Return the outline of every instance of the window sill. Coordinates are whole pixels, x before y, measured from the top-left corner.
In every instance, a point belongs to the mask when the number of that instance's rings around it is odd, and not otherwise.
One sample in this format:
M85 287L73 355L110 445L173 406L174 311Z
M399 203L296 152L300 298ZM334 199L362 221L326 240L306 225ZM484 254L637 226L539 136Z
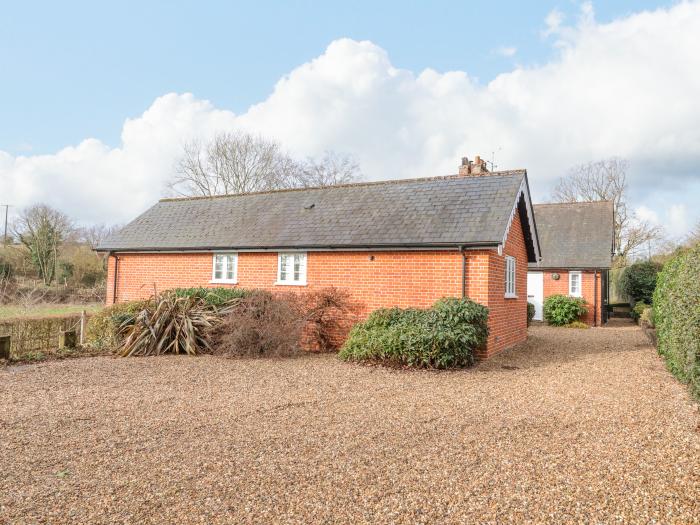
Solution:
M506 299L518 299L518 296L514 294L505 294L504 297Z
M213 279L209 281L209 284L238 284L237 280L224 280L220 279L216 280L217 279Z
M274 285L285 286L307 286L307 282L286 282L278 281L274 283L276 284Z

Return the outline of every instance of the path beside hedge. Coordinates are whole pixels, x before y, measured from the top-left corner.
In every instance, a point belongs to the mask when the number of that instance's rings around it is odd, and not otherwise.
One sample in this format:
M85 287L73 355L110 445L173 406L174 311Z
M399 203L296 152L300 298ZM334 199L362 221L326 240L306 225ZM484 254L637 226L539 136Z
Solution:
M469 370L454 372L404 372L343 363L328 355L286 360L228 360L214 357L98 358L80 359L0 370L0 523L306 523L595 522L693 523L700 515L700 413L683 386L667 373L639 328L627 326L592 330L533 328L527 345Z

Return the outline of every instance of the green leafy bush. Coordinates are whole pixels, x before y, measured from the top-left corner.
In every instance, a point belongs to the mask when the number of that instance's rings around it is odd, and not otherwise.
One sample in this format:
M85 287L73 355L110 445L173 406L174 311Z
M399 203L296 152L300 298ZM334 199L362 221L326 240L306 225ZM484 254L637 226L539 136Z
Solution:
M672 373L682 381L689 384L692 392L700 399L700 279L700 244L680 253L666 263L659 275L653 298L654 309L653 313L657 331L659 353L665 358L667 366Z
M632 318L636 321L639 321L640 317L644 310L650 307L651 306L643 301L641 301L636 303L633 309L631 310L630 314Z
M543 309L543 315L548 324L555 326L563 326L578 320L583 315L587 312L586 303L582 298L578 298L561 295L553 295L545 298Z
M635 263L625 268L620 278L619 286L621 292L635 302L644 302L648 304L652 304L653 293L656 285L657 275L662 265L649 261Z
M488 332L488 309L468 299L444 298L435 303L432 308L424 310L412 308L406 309L393 308L376 310L365 321L354 326L339 355L344 360L382 362L390 364L429 368L451 368L471 365L475 360L475 351L486 343Z
M105 308L90 317L86 326L85 343L86 345L96 349L108 349L117 347L121 342L120 331L120 327L133 321L136 314L145 307L146 301L131 301L116 304Z
M653 328L655 327L654 318L653 307L648 307L643 310L640 316L639 321L641 325Z
M176 297L183 298L197 298L203 300L207 305L218 307L226 305L235 299L245 298L251 294L252 290L240 288L230 288L218 287L214 288L196 287L191 288L177 288L172 291Z
M535 309L535 305L531 303L527 302L527 325L529 326L531 323L534 317L536 311Z

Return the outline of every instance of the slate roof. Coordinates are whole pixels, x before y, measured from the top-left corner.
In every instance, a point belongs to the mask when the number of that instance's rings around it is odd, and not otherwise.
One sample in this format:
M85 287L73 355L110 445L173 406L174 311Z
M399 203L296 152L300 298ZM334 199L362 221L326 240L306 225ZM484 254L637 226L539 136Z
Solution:
M100 245L99 251L137 251L180 250L383 247L404 247L474 245L496 245L502 241L522 183L526 178L525 170L494 173L481 177L452 176L353 184L318 188L283 190L225 196L176 199L163 199Z
M534 209L542 254L540 265L529 263L529 269L544 268L610 268L613 249L613 203L608 201L550 204L535 204Z

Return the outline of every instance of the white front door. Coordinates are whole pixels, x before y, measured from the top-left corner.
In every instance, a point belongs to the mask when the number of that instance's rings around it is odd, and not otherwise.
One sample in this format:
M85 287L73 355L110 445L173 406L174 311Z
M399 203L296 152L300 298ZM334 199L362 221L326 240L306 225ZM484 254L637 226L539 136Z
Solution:
M527 277L527 301L535 305L535 314L533 319L539 321L543 320L543 272L528 272Z

